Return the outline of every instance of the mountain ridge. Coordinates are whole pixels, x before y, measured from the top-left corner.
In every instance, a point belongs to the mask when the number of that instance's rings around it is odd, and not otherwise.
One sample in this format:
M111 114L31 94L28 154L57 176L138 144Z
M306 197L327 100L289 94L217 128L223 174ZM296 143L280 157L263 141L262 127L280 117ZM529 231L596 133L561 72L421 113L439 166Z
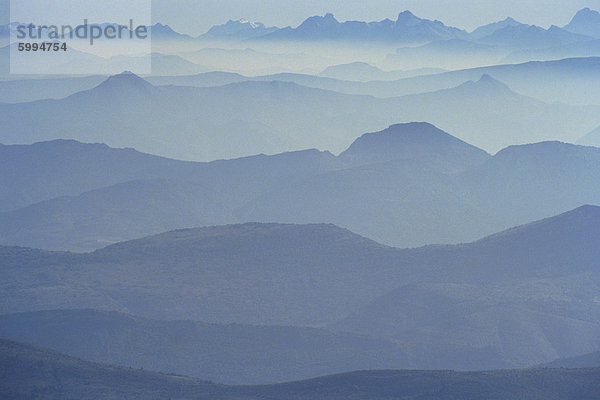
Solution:
M388 341L353 335L335 333L321 328L282 326L256 326L237 324L210 324L188 320L156 320L110 311L82 310L55 310L0 316L0 336L48 348L91 361L104 362L166 373L174 373L229 384L262 384L291 381L342 372L364 369L384 369L409 365L400 347Z
M432 158L436 158L440 161L446 159L450 165L455 165L457 169L470 167L486 160L490 156L485 152L437 128L431 124L423 122L414 122L403 124L395 124L380 132L363 134L351 144L349 148L340 154L341 159L354 165L390 162L396 159L412 160L424 163L433 162ZM451 159L455 154L458 159Z
M8 166L0 176L0 202L5 212L0 214L2 243L51 249L84 251L98 249L108 244L190 226L219 225L253 221L298 223L317 222L333 223L388 245L415 247L427 244L469 242L510 227L552 216L588 204L600 204L596 175L600 154L597 148L550 142L510 147L492 157L464 142L448 137L448 143L432 146L415 130L416 143L402 139L403 125L398 125L398 135L390 135L389 131L365 137L372 145L356 147L338 157L314 150L202 163L180 162L123 150L113 152L110 148L55 142L50 145L0 147L0 151ZM91 157L97 157L105 167L105 174L89 163ZM445 136L430 125L425 125L440 135ZM15 199L13 191L24 194ZM33 181L25 176L40 176ZM434 216L430 209L439 210Z
M491 400L501 400L516 394L523 400L534 400L541 397L553 400L564 400L595 399L599 369L577 369L559 370L545 369L501 371L472 373L459 373L448 371L361 371L271 386L226 386L187 377L153 373L145 371L88 362L46 349L7 340L0 340L0 360L2 364L0 386L0 394L20 398L30 398L34 395L66 399L95 400L108 400L125 397L143 400L159 400L171 395L184 400L193 399L254 400L268 398L285 398L289 400L299 400L305 398L307 393L315 400L340 400L355 397L372 400L384 400L400 394L406 397L426 396L432 400L439 400L456 397L466 400L479 400L483 394Z
M183 319L223 324L321 326L333 331L395 339L414 367L476 369L524 367L597 350L597 332L600 327L600 309L596 299L600 278L596 268L600 250L600 207L585 206L566 214L518 228L468 244L401 249L387 247L332 225L253 223L175 231L122 243L86 254L49 253L17 248L0 248L0 265L10 266L0 271L6 290L1 294L2 314L52 309L90 308L132 314L151 319ZM571 342L569 332L578 332L580 340ZM498 336L487 334L503 327Z
M411 42L422 42L438 39L468 37L466 32L456 28L448 27L441 22L418 18L408 10L400 13L395 21L388 19L376 22L348 21L340 23L330 12L322 16L314 16L308 18L296 28L288 27L263 36L258 39L263 40L353 40Z
M576 14L568 24L563 28L572 32L593 37L600 39L600 14L598 11L585 8L576 13Z
M263 23L257 22L252 22L246 19L241 19L237 20L230 20L224 24L213 26L205 33L197 38L200 39L248 39L269 34L280 29L276 27L266 27Z

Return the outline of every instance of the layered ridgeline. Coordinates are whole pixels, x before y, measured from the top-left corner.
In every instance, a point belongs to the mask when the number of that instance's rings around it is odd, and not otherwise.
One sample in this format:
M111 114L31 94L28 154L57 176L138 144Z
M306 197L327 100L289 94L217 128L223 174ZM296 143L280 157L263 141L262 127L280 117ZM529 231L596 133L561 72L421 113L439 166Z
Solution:
M118 147L131 147L154 154L190 160L210 160L264 153L269 154L315 147L339 153L364 132L377 130L398 122L429 121L443 129L456 132L462 140L490 151L495 151L512 144L521 144L544 140L575 141L598 125L598 108L545 103L516 93L503 83L486 74L452 88L428 93L386 98L344 94L282 81L277 76L215 87L155 86L132 73L124 73L109 78L96 87L73 94L63 99L44 100L14 104L0 104L0 116L6 129L0 135L0 142L7 144L20 144L53 139L73 139L86 142L99 142ZM20 115L30 115L26 120Z
M406 46L398 48L395 54L388 56L385 61L386 66L400 67L410 65L432 66L432 60L436 60L439 66L449 69L458 69L467 66L493 65L516 60L523 62L533 60L556 60L570 56L591 56L599 54L591 43L594 39L589 36L577 34L555 26L545 29L537 26L522 24L508 17L508 19L484 26L473 32L469 38L432 41L418 47L410 47ZM546 52L547 56L539 56ZM545 50L550 48L558 50Z
M600 54L600 20L600 12L584 8L577 13L568 24L561 29L555 26L548 29L550 35L546 35L546 39L545 46L531 46L527 49L527 41L523 41L522 49L511 54L504 59L511 62L534 59L539 60L549 60L570 57L585 57L593 55L596 56ZM538 32L535 36L541 37ZM514 40L515 36L510 39Z
M257 156L233 160L208 163L194 163L178 161L148 155L129 149L114 149L98 144L84 144L72 141L54 141L30 146L0 146L3 163L1 177L0 194L3 223L0 242L34 246L43 248L81 250L98 248L110 243L179 228L239 222L236 210L247 202L285 182L301 179L333 169L342 168L340 162L331 153L312 150L269 156Z
M598 11L592 10L588 8L584 8L577 13L570 22L569 24L564 27L567 30L576 33L600 39L600 14Z
M314 399L345 399L357 397L363 399L387 399L399 396L413 398L425 396L433 400L440 400L453 397L469 400L484 398L493 400L516 396L525 400L542 398L567 400L596 399L599 369L559 370L545 369L472 373L457 373L445 371L370 371L350 373L279 385L235 387L214 384L209 382L182 377L87 362L45 349L2 340L0 344L0 395L9 398L50 398L96 400L134 398L142 400L171 398L186 399L305 399L307 395Z
M356 368L496 369L538 365L559 358L591 353L599 349L600 309L597 296L600 279L597 269L600 245L600 208L587 205L565 214L513 229L469 244L401 250L384 246L331 225L246 224L176 231L113 245L89 254L56 253L12 247L1 248L2 314L47 310L92 309L117 311L145 318L87 311L67 311L2 316L0 334L98 360L202 376L220 358L223 365L257 365L236 377L216 367L210 376L220 381L272 382L274 375L261 367L272 363L281 367L277 379L301 379L311 371L330 373ZM189 322L167 323L143 319L192 320L215 324L323 326L327 331L290 328L209 325ZM310 365L306 370L289 364L281 354L296 354ZM164 348L187 356L175 359L153 347L164 339ZM199 347L189 348L172 337L182 337ZM32 326L44 326L43 335L31 330ZM261 355L243 346L265 350ZM113 345L124 352L105 351ZM314 343L327 343L331 352ZM220 339L206 339L217 331ZM296 338L289 343L281 337Z
M385 71L381 69L364 62L355 62L351 63L329 66L317 75L322 77L348 81L366 82L375 81L391 81L418 76L433 74L444 72L444 70L439 68L425 68L410 70Z
M361 94L379 97L394 97L452 88L470 80L478 81L485 73L506 84L513 90L523 95L536 98L550 104L556 102L581 105L600 104L600 57L587 57L541 62L529 62L520 64L498 65L445 72L430 68L407 71L384 71L362 62L335 66L328 68L317 76L303 74L283 73L253 77L227 72L209 72L191 75L177 76L155 76L144 78L155 86L173 85L177 86L208 87L220 86L247 81L271 81L275 80L296 83L303 86L349 94ZM78 92L91 89L104 81L104 76L43 79L12 80L0 82L0 101L4 103L24 102L52 98L63 98ZM551 83L561 81L560 88ZM241 55L231 54L233 60Z
M0 146L4 163L0 175L0 244L63 250L87 251L103 247L108 244L174 229L245 222L332 223L386 244L401 247L413 247L427 244L468 242L510 227L561 213L586 204L600 204L599 176L600 149L552 142L510 147L493 156L426 123L396 124L383 131L363 135L339 156L312 150L203 163L184 162L152 156L129 149L118 149L69 141L56 141L25 146Z
M258 22L254 23L246 20L230 21L222 25L217 25L198 38L206 40L216 39L225 40L257 39L261 42L276 41L296 41L309 42L346 41L374 43L385 43L397 46L403 45L457 40L476 43L490 43L506 49L525 48L544 48L568 43L588 41L599 36L600 18L597 11L586 8L578 12L569 24L562 28L556 26L546 29L522 23L510 18L482 26L469 33L463 30L446 25L440 21L434 21L418 17L408 10L401 12L395 20L389 19L369 22L359 21L351 21L339 22L331 12L321 16L311 16L296 27L276 28L268 28Z
M262 76L245 79L264 80L278 80L294 82L301 85L335 91L348 94L364 94L379 97L394 97L453 88L467 81L478 81L485 73L506 84L514 91L526 96L534 97L547 103L561 103L587 105L599 104L598 85L600 75L598 71L599 57L581 57L542 62L538 61L525 62L520 64L503 64L437 73L422 74L418 76L389 81L354 82L361 79L360 71L356 72L353 80L342 80L298 74L281 74ZM191 78L165 77L149 79L154 83L163 84L168 82L197 85L206 85L203 75L196 76L198 83L194 84ZM560 89L553 85L558 79L564 84ZM230 79L240 78L235 75L230 75Z
M320 16L311 16L296 27L277 28L242 19L215 26L196 38L175 31L169 26L158 23L150 27L156 53L152 55L153 75L174 75L219 70L233 71L257 75L272 71L297 71L312 70L316 72L332 65L360 60L380 61L382 55L389 54L381 66L388 70L434 68L454 69L507 62L560 59L570 57L600 56L600 18L597 10L583 9L577 13L569 24L563 27L553 26L547 29L523 23L510 18L482 26L470 33L443 23L418 17L406 10L396 17L379 21L339 21L330 13ZM137 65L145 60L142 56L133 57L115 56L108 59L85 53L74 51L48 59L48 67L66 74L101 68L108 74L116 73L127 65ZM13 24L0 25L0 58L8 60L10 35L17 27ZM222 54L228 54L233 63L225 61ZM27 62L17 66L25 69L30 67ZM334 46L338 51L327 51ZM240 63L240 55L245 59Z
M463 30L448 26L441 22L420 18L408 11L401 12L397 18L371 22L359 21L338 21L331 12L321 16L309 17L297 27L267 30L263 24L246 21L233 21L213 27L208 33L199 38L203 41L233 41L248 46L281 48L282 43L288 46L323 47L334 45L340 47L351 46L355 49L374 44L381 48L388 48L397 52L388 56L384 64L388 69L401 68L431 67L456 68L472 65L493 65L503 60L522 61L559 59L569 57L600 56L598 42L600 27L600 17L597 11L585 8L579 11L568 25L563 27L553 26L545 28L520 22L510 17L503 20L482 26L469 33Z
M370 23L354 21L340 22L330 13L323 16L314 16L307 19L295 29L290 27L273 32L263 36L259 39L267 41L356 41L405 43L419 43L457 38L467 38L468 34L460 29L449 27L438 21L434 21L418 18L409 11L403 11L395 21L388 19L378 22L370 22Z
M151 320L121 313L90 310L57 310L0 316L0 337L9 338L54 349L83 359L197 377L230 384L251 384L288 381L356 370L398 368L409 365L408 358L397 345L388 340L344 333L334 333L328 330L287 326L257 326L238 324L210 324L192 321Z

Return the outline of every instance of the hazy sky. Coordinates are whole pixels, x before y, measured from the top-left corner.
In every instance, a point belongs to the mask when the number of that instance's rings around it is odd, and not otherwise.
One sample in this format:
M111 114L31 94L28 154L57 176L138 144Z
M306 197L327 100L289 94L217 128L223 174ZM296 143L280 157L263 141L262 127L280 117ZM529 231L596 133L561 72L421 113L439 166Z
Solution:
M600 10L600 0L405 0L211 0L62 0L49 8L47 0L12 0L13 4L18 4L21 9L37 10L43 15L49 15L60 3L61 8L76 11L82 7L77 4L95 2L102 5L96 8L100 16L104 7L121 7L144 12L149 7L138 5L152 1L152 14L154 22L160 22L168 24L179 31L196 35L203 33L213 25L223 23L230 19L246 18L271 25L284 26L296 26L309 16L322 15L330 11L340 20L380 20L386 18L395 18L399 12L408 9L420 17L440 20L449 25L471 30L480 25L499 20L511 16L523 22L547 27L553 24L561 26L567 24L577 10L585 7ZM8 0L0 0L0 16L6 21ZM86 13L86 18L94 19L94 15Z
M229 19L246 18L272 25L284 26L288 25L295 26L311 15L322 15L327 12L331 12L341 21L350 19L363 20L380 20L386 18L395 18L399 12L408 9L421 18L438 19L447 24L471 30L480 25L511 16L523 22L547 27L553 24L561 26L567 24L577 10L585 7L600 10L600 0L405 0L295 0L154 0L153 7L153 20L170 24L179 30L196 35L203 33L212 25L225 22Z

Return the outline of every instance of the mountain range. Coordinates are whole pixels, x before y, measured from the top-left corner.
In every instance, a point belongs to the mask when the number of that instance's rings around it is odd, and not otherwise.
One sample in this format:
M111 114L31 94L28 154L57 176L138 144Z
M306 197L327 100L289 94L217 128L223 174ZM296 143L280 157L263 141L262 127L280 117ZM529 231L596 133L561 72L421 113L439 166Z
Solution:
M430 67L436 65L448 70L452 70L461 69L483 65L492 65L497 64L500 59L508 54L508 52L499 50L497 46L461 39L451 39L431 42L418 46L403 47L396 49L395 53L387 56L382 64L387 68L397 68L404 69L417 66Z
M110 78L91 90L80 92L61 100L43 100L34 102L0 106L9 126L16 130L9 136L2 137L3 143L10 143L64 138L106 143L113 146L132 147L152 153L187 159L206 160L236 157L261 153L274 153L311 147L308 143L319 136L322 143L312 143L324 148L333 148L341 142L353 140L349 135L358 129L349 125L357 120L347 121L348 110L358 108L373 101L367 98L347 96L279 82L244 82L217 88L157 87L132 74L122 74ZM23 112L36 109L35 117L24 121L12 112ZM324 123L325 118L331 119L337 113L338 128ZM165 142L163 132L172 132L173 138ZM363 126L378 123L364 118ZM374 115L374 111L364 106L366 114ZM306 119L306 115L313 115L314 119ZM341 125L352 129L346 132ZM226 109L231 111L226 114L222 113ZM39 131L38 126L47 126Z
M545 29L536 26L520 24L521 25L509 25L503 28L496 30L492 34L481 39L482 43L499 46L507 47L513 49L537 49L550 47L591 40L592 38L588 36L576 34L555 26Z
M148 155L131 150L116 150L103 145L91 145L68 141L56 141L26 146L1 146L0 150L6 163L0 191L0 243L60 250L88 251L116 242L179 228L258 221L299 223L330 222L390 245L411 247L434 243L468 242L497 231L569 210L584 204L600 204L598 189L600 149L554 142L509 147L493 156L426 123L397 124L380 132L363 135L339 156L313 150L203 163L182 162Z
M226 24L213 26L209 31L199 37L201 39L212 39L214 38L223 40L232 39L248 39L266 35L278 30L280 28L274 27L267 27L263 24L259 22L252 22L245 19L241 19L236 21L230 20Z
M151 37L153 41L164 42L171 42L175 41L182 42L180 41L188 42L194 40L191 36L174 31L170 26L159 23L157 23L149 27Z
M387 64L404 70L411 66L452 68L496 64L502 60L507 62L560 59L569 57L600 56L600 52L591 41L600 37L600 18L598 12L587 8L579 11L568 24L562 28L554 25L547 29L519 22L509 17L503 20L482 26L469 33L463 30L445 25L441 22L419 18L409 11L404 11L394 20L388 19L374 22L352 21L340 22L330 13L320 16L311 16L295 28L266 28L263 24L250 22L246 20L232 21L212 28L199 38L205 40L246 41L254 45L284 42L309 43L346 42L401 46L396 55L388 57ZM429 64L432 59L436 59L437 65ZM414 50L413 45L426 45Z
M509 18L482 26L469 33L463 30L447 26L439 21L433 21L417 17L409 11L402 12L396 20L387 19L377 22L348 21L340 22L331 14L311 17L295 28L274 29L266 34L263 29L239 29L245 33L236 39L230 35L223 35L224 40L248 40L249 35L251 44L259 46L269 43L287 42L324 45L329 42L375 44L399 47L394 55L389 55L385 62L386 67L393 69L406 69L432 67L455 69L505 63L564 59L570 57L581 57L600 56L600 49L593 39L598 39L600 30L600 19L598 12L588 9L583 9L575 15L570 23L564 27L552 26L546 29L533 25L528 25ZM218 32L222 27L215 27Z
M547 140L575 141L598 125L598 108L548 104L518 94L502 83L485 74L475 82L466 82L454 88L427 93L383 99L360 95L348 95L281 81L282 77L276 76L215 87L155 86L130 72L111 77L92 89L79 92L62 99L13 104L0 104L0 117L5 123L6 130L0 135L0 141L6 144L19 144L56 139L71 139L87 142L102 142L114 147L131 147L146 152L174 158L203 161L244 156L261 153L272 154L315 147L340 153L362 133L379 129L398 122L428 121L446 130L456 132L461 139L489 151L496 151L511 144L519 144ZM170 140L164 140L163 132L170 132ZM32 115L27 120L19 115Z
M401 12L397 18L371 22L355 21L340 22L331 14L309 17L297 27L276 28L243 19L214 26L204 34L196 37L176 32L168 25L157 23L150 27L154 44L153 51L168 57L181 57L182 59L168 61L171 68L178 66L177 74L218 69L257 75L286 70L298 72L311 70L315 73L329 66L349 62L349 58L327 50L313 53L316 48L335 43L342 47L346 44L363 46L366 50L372 46L388 48L388 56L384 64L389 69L405 69L440 68L455 69L485 65L578 57L600 56L598 11L583 9L575 15L570 23L564 27L553 26L547 29L522 23L510 18L485 25L469 33L463 30L445 25L441 22L420 18L408 11ZM143 60L135 59L105 61L100 57L74 51L51 59L51 66L45 66L44 71L60 71L65 74L89 70L98 73L117 73L119 65L129 65L129 69L139 68ZM231 44L236 48L252 48L260 51L248 56L250 63L221 63L218 58L194 55L198 50L220 46L235 52ZM311 63L297 64L281 56L276 68L270 68L275 57L259 56L261 52L280 51L287 53L294 47L306 56L312 55ZM21 72L36 72L31 57L21 57L24 61L18 65ZM14 28L14 24L0 26L0 34L5 37L1 45L8 49L9 34ZM377 52L359 51L361 61L368 59L372 61ZM171 69L157 67L151 74L160 76ZM8 55L3 53L2 58L8 60Z
M359 335L336 333L323 329L279 326L252 326L237 324L209 324L193 321L167 321L151 320L115 312L104 312L92 310L57 310L0 316L0 336L49 348L88 360L202 378L229 384L257 384L289 381L358 370L398 368L409 365L407 357L395 343Z
M476 29L470 33L471 37L478 40L485 38L493 34L497 31L501 30L508 27L515 27L525 25L510 17L508 17L501 21L496 22L481 26Z
M87 308L117 311L152 319L185 319L221 324L237 323L255 325L320 326L348 337L331 336L332 346L349 346L339 354L321 352L324 373L329 368L347 370L350 354L363 354L366 343L355 334L373 337L372 352L388 352L390 358L376 357L382 363L420 369L479 369L524 367L596 351L599 347L600 311L597 296L600 279L596 269L600 237L600 207L585 206L564 214L496 234L470 244L401 250L390 248L331 225L248 224L180 230L113 245L88 254L50 252L12 247L0 247L2 314L57 309L65 310ZM83 330L96 329L86 325L96 318L125 322L130 340L151 346L146 332L161 332L161 323L108 314L81 313L3 317L6 326L0 330L11 337L28 337L35 342L68 351L59 339L66 334L54 320L67 317ZM232 340L208 346L219 355L238 342L226 327L183 324L180 332L188 332L201 341L200 329L219 330ZM189 359L165 361L159 353L156 364L191 372ZM75 354L101 360L102 347L83 345ZM117 353L108 361L151 366L152 358L119 358ZM46 318L47 336L21 333ZM116 328L102 331L103 343L123 338ZM302 370L292 370L282 367L281 378L307 376ZM255 352L229 359L239 363L254 363ZM374 367L367 355L351 362L356 366ZM254 381L266 382L272 374L255 370ZM300 335L308 340L325 332L306 331ZM254 327L238 327L248 341ZM295 350L314 360L300 342ZM224 372L220 380L231 381L232 377ZM123 322L105 322L110 326L123 326ZM135 330L138 324L154 328ZM209 350L200 346L197 355ZM265 327L263 332L273 332L274 328Z
M600 54L600 40L596 39L564 45L560 45L536 50L521 50L511 53L499 61L502 63L519 63L531 60L537 60L541 61L552 60L557 60L567 58L598 57Z
M309 17L297 27L275 28L266 28L262 23L253 23L247 20L229 21L225 24L212 27L201 39L247 39L309 41L338 40L355 40L396 43L423 43L455 39L486 42L513 48L540 48L598 37L598 30L600 26L600 19L598 12L586 8L579 11L568 25L562 28L554 26L546 30L535 26L523 24L509 17L504 20L482 26L469 33L463 30L445 25L441 22L419 18L408 10L401 12L395 20L387 19L375 22L352 21L340 22L330 13L320 16Z
M365 82L372 81L390 81L413 77L415 76L426 75L444 72L444 70L437 68L426 68L414 70L402 71L384 71L367 63L361 62L353 62L355 63L344 64L331 66L322 71L319 76L327 78L331 78L340 80Z
M261 40L350 40L383 41L402 43L410 43L455 38L467 38L467 33L456 28L449 27L438 21L434 21L418 18L409 11L403 11L394 22L388 19L378 22L371 22L349 21L341 23L335 19L334 15L329 13L322 17L316 16L306 19L302 24L295 28L285 28L262 36Z
M584 8L577 13L570 22L570 23L564 27L567 31L600 39L600 14L598 11L589 9L590 8Z
M357 94L388 98L452 88L470 80L479 80L483 74L487 74L508 85L512 90L529 97L533 97L548 103L562 103L583 105L600 104L600 77L598 66L600 62L600 57L584 57L552 61L497 65L437 73L425 73L418 76L391 81L378 81L360 82L361 71L352 70L351 66L345 67L346 75L336 78L303 74L280 73L272 75L253 77L244 77L237 74L220 74L218 79L212 74L203 74L185 77L152 77L147 79L152 83L158 85L170 84L188 86L210 86L252 80L269 81L276 80L292 82L305 86L350 94ZM560 89L551 83L561 81ZM210 79L216 79L212 84Z
M46 349L22 344L12 341L0 340L0 396L15 398L53 398L91 400L104 400L120 398L134 398L142 400L155 400L175 397L183 400L196 399L250 400L255 399L304 399L308 393L313 398L335 400L355 397L368 400L388 399L400 395L410 399L426 395L428 399L439 400L453 397L469 400L480 399L482 395L491 400L499 400L515 395L524 400L533 400L541 397L552 400L565 400L596 399L599 369L577 369L567 370L539 369L520 371L505 371L470 373L458 373L447 371L361 371L278 385L258 386L226 386L187 377L154 373L146 371L88 362Z
M0 256L0 398L17 399L404 399L545 399L600 400L600 72L600 13L585 7L565 26L537 27L508 18L467 31L403 11L396 18L370 22L337 20L332 13L309 17L296 27L271 27L244 19L230 20L197 37L181 33L162 23L152 24L153 48L146 54L103 56L70 49L40 65L30 51L8 71L15 24L0 25ZM58 76L28 76L41 66ZM153 65L144 77L129 71Z
M547 30L521 23L509 17L504 20L479 27L470 33L457 28L446 26L442 22L419 18L408 10L401 12L395 20L387 19L372 22L354 21L339 22L331 13L320 16L313 16L308 18L295 28L289 27L284 28L268 27L259 22L253 22L246 19L230 20L224 24L211 27L207 32L197 38L174 31L169 25L157 23L150 27L153 39L159 42L182 42L210 40L320 40L357 40L397 43L423 43L444 40L455 39L490 42L503 45L534 48L547 47L548 43L556 45L566 41L578 41L591 38L599 38L600 15L597 11L584 8L575 15L569 24L561 28L554 26ZM0 35L8 37L17 23L0 26Z
M305 86L351 94L360 94L378 97L395 97L455 87L469 80L478 80L484 74L488 74L505 83L518 93L550 103L560 102L579 105L600 104L600 77L599 71L600 57L587 57L541 62L530 62L514 65L499 65L446 72L435 70L399 71L383 71L366 63L355 63L328 68L317 76L302 74L281 73L273 75L250 77L228 72L212 72L181 76L155 76L144 78L155 86L173 85L178 86L211 87L253 80L264 81L278 80L292 82ZM6 103L25 102L50 98L63 98L80 91L92 89L107 78L100 76L66 78L13 80L0 82L0 101ZM550 83L561 80L560 89ZM406 78L407 74L416 76Z

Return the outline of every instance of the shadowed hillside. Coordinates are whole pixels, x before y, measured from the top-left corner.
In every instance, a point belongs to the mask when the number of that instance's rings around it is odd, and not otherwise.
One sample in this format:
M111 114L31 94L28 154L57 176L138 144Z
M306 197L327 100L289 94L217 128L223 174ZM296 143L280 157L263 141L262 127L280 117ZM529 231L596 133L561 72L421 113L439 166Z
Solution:
M254 384L290 381L343 372L368 369L406 368L411 365L407 355L403 353L400 346L389 341L358 335L335 333L322 329L278 326L253 326L237 324L220 325L189 321L168 321L150 320L120 313L89 310L57 310L0 316L0 337L7 338L46 347L89 360L197 377L230 384Z
M87 362L43 349L2 340L0 346L0 396L20 400L54 399L71 400L107 400L129 398L154 400L173 398L184 400L191 399L249 400L254 399L292 400L301 399L332 400L358 398L368 400L381 400L394 398L444 400L451 398L466 400L518 398L524 400L532 400L543 398L549 400L598 400L598 383L600 371L596 369L553 370L548 369L470 373L407 371L364 371L272 386L229 387L183 377L165 375Z
M405 357L402 364L417 368L485 369L532 366L560 358L597 351L599 345L600 315L597 294L600 283L597 267L600 238L600 214L598 207L586 206L558 216L510 230L469 244L450 246L432 246L409 250L390 248L331 225L248 224L180 230L113 245L88 254L49 253L8 247L0 248L1 279L5 283L1 299L2 313L84 308L118 311L154 319L189 319L204 322L307 326L328 326L331 330L395 340Z

